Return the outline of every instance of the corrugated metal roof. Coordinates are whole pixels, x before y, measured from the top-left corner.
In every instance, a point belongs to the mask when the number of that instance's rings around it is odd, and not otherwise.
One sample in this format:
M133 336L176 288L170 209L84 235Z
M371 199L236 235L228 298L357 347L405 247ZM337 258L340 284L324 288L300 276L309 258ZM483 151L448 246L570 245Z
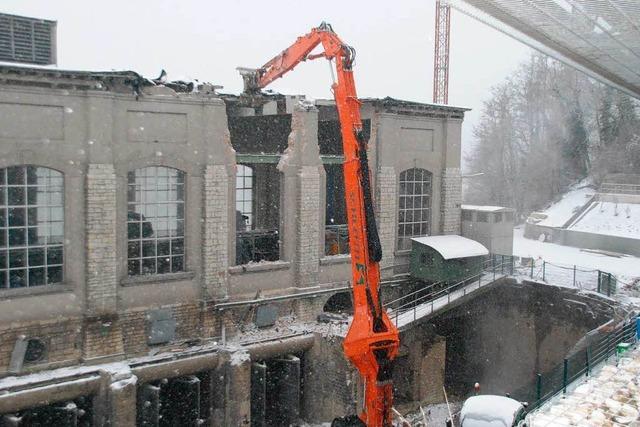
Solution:
M540 51L579 69L596 78L623 91L632 96L640 99L640 1L636 0L446 0L455 9L486 23Z

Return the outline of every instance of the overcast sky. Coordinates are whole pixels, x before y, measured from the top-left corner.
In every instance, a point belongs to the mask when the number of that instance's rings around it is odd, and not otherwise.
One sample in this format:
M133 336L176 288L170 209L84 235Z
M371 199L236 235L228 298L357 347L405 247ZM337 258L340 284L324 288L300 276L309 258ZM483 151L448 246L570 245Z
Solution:
M76 0L1 0L0 12L58 20L58 67L66 69L106 70L134 70L148 77L156 77L164 67L171 79L187 77L222 85L225 92L238 92L243 88L236 66L258 67L291 44L295 39L323 21L329 22L342 39L357 49L355 76L359 97L391 97L423 102L432 101L434 19L435 11L434 0L411 0L381 1L377 0L269 1L220 1L212 0L152 1L112 0L108 1ZM463 146L467 151L472 142L472 128L478 117L482 101L488 97L490 88L501 81L529 56L531 50L507 36L453 10L451 29L451 50L449 104L474 109L466 116L463 134ZM285 94L305 94L315 98L330 98L330 73L326 61L315 61L301 65L270 88Z

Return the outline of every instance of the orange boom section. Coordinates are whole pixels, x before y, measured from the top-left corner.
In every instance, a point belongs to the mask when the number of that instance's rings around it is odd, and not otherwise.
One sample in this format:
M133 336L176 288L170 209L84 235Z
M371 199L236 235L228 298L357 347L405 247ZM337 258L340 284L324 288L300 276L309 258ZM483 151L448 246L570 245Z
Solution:
M374 215L371 184L371 176L367 159L367 142L364 138L360 114L360 102L357 97L352 67L355 57L355 50L341 41L328 24L324 23L299 39L288 48L257 70L243 71L246 92L258 91L291 70L302 61L320 58L325 58L335 63L337 80L332 86L340 121L344 155L344 179L352 268L352 287L354 306L354 316L343 345L346 356L355 365L363 379L365 388L365 405L358 417L346 417L334 420L334 425L364 425L372 427L391 426L392 393L391 364L398 351L399 339L397 330L382 307L379 285L380 279L379 263L382 253ZM312 51L322 43L323 53L311 55Z

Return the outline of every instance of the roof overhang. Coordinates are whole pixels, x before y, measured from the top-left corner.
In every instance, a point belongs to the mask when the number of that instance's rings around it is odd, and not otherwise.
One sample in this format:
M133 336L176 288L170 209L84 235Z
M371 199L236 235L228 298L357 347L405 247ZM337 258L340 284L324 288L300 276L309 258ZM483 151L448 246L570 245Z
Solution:
M445 0L455 9L491 26L531 47L584 72L590 76L618 89L640 100L640 2L631 0Z
M466 258L480 256L485 256L489 254L487 248L477 241L457 235L440 235L436 236L427 236L411 238L413 242L430 247L439 253L445 260Z

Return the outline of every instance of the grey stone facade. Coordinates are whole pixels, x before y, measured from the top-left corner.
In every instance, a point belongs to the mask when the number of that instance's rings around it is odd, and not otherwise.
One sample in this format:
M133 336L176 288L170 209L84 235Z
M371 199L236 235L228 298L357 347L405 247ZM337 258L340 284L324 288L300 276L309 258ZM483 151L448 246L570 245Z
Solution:
M141 384L171 376L222 370L230 389L220 393L229 401L214 408L231 424L247 420L249 400L246 391L251 365L246 359L210 367L211 360L176 348L198 342L211 345L234 337L253 322L255 300L274 297L283 303L279 315L313 322L331 294L343 291L351 279L350 255L324 256L326 178L318 138L318 120L335 119L335 109L329 104L300 108L288 97L283 108L272 103L260 113L291 113L291 128L286 130L285 150L261 157L259 152L240 153L262 162L269 161L279 181L279 260L236 265L236 165L240 156L231 146L228 118L235 114L247 116L258 111L248 107L233 109L229 100L205 89L197 93L177 93L163 86L136 86L136 73L92 73L18 69L0 66L0 71L11 78L0 81L0 168L23 165L35 165L54 169L64 174L64 282L24 289L0 288L0 378L5 377L17 337L44 337L48 347L44 359L25 367L21 374L56 368L122 360L164 351L174 352L176 369L162 372L163 360L149 360L151 374L99 380L86 390L105 400L114 413L100 415L130 425L134 416L131 410L137 388L134 378ZM387 278L400 271L407 254L397 252L399 175L407 169L422 168L433 174L431 221L433 234L456 231L451 226L459 197L459 130L464 110L391 100L365 100L361 114L372 123L369 150L378 225L383 248L382 275ZM128 270L129 172L152 166L180 169L184 176L184 269L173 273L130 275ZM167 325L154 325L150 311L166 310L173 328L171 338L163 345L149 344L149 330ZM128 378L114 393L103 388ZM220 309L220 304L241 304L235 311ZM298 351L283 347L269 357ZM340 162L340 155L333 155L331 160ZM0 415L14 409L5 406Z
M447 168L443 171L442 182L442 195L441 212L442 224L442 234L460 234L460 218L462 198L462 182L460 168Z

